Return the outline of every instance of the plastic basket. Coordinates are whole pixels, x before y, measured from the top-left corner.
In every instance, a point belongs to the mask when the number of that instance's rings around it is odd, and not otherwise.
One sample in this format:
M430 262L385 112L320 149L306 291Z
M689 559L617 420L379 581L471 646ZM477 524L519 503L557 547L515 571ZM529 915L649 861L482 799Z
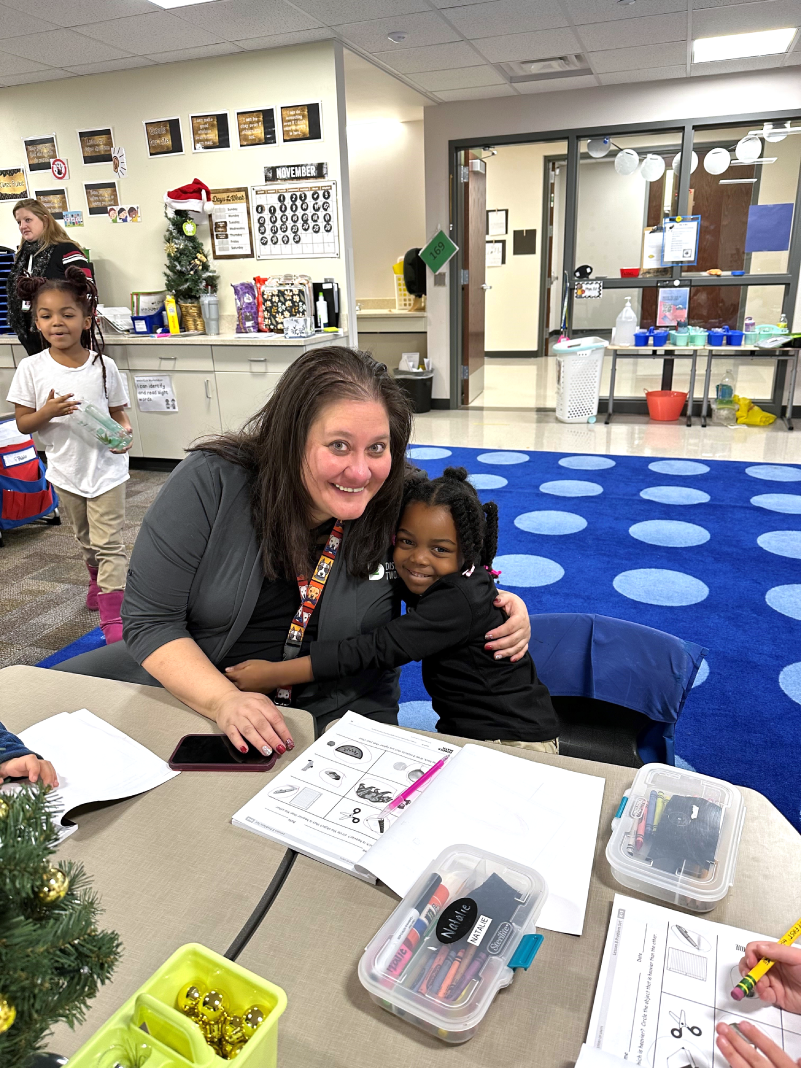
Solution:
M557 361L556 418L563 422L594 422L598 411L604 351L609 343L599 337L586 337L558 343L553 348Z
M413 305L414 297L408 291L405 285L403 274L403 263L394 265L393 269L394 275L396 311L410 311ZM400 266L400 274L394 269Z
M147 1045L151 1049L146 1068L221 1068L229 1062L218 1056L192 1021L174 1007L180 988L198 980L226 992L232 1005L243 1010L256 1003L264 1010L265 1019L236 1057L237 1064L251 1068L276 1068L278 1019L286 1008L287 998L282 989L199 944L190 943L179 948L69 1060L67 1068L97 1068L121 1059L108 1054L116 1047ZM139 1029L146 1024L147 1033Z

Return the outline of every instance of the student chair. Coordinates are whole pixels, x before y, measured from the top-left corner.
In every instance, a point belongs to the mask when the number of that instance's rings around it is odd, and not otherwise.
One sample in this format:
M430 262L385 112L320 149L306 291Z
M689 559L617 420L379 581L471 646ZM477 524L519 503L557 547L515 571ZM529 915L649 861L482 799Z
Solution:
M556 613L530 616L532 632L529 648L539 676L550 691L560 722L560 754L632 767L655 761L675 765L674 740L675 725L707 650L694 643L642 625L602 615L573 613Z

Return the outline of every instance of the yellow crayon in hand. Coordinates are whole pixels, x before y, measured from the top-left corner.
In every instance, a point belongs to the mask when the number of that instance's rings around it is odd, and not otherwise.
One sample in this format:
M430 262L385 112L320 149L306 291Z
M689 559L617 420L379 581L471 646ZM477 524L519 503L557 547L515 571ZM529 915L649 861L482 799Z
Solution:
M741 1000L746 996L750 996L761 978L768 972L775 962L767 958L762 958L743 978L731 992L732 998L737 1001ZM778 940L779 944L792 945L801 935L801 918L794 925L783 937Z

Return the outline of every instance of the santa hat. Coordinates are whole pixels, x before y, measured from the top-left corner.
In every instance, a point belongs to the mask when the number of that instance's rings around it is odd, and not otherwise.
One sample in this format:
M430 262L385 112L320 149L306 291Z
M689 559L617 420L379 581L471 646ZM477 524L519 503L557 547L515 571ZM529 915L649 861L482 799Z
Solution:
M198 214L211 214L213 209L210 189L196 177L192 182L167 192L164 196L164 201L167 206L167 212L171 217L177 209Z

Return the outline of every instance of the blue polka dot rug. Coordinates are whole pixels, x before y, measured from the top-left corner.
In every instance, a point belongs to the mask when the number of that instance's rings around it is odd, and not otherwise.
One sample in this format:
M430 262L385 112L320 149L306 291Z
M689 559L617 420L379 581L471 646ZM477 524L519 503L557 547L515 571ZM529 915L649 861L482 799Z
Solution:
M499 548L494 567L502 572L498 585L522 596L532 613L583 612L605 614L665 631L709 649L676 728L677 764L761 791L801 831L801 776L797 771L801 726L801 466L691 460L411 446L408 458L434 477L450 465L465 466L483 501L496 500L500 514ZM436 721L416 663L402 669L401 723L432 729Z

